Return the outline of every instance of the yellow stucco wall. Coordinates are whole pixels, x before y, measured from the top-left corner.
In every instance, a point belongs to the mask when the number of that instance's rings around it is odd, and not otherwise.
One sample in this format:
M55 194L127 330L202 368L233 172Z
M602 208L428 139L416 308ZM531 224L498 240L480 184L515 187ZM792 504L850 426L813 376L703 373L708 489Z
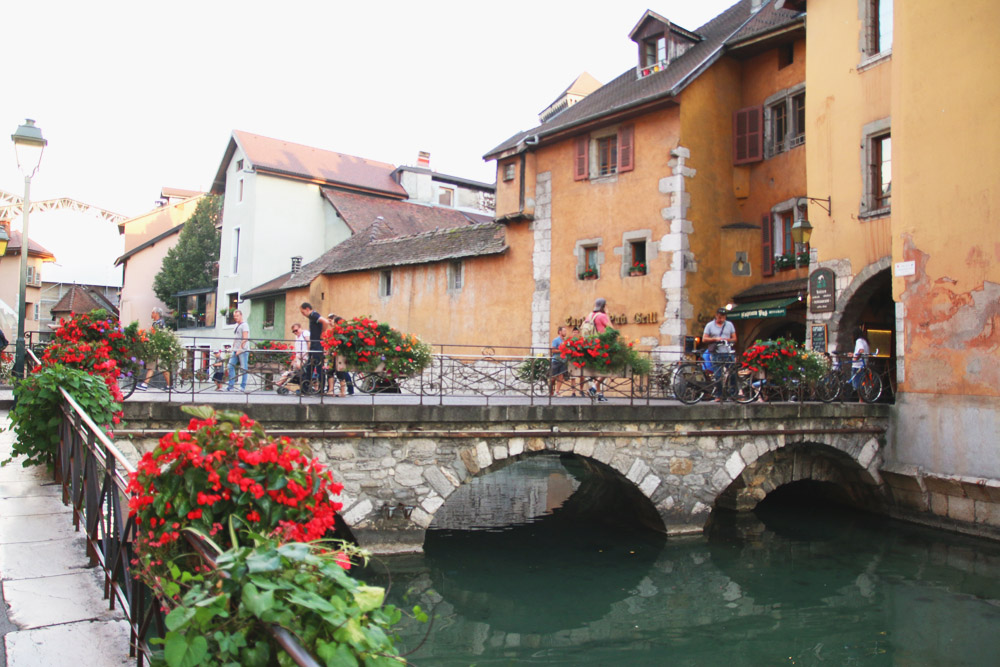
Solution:
M994 396L1000 394L1000 237L1000 128L996 111L1000 106L1000 78L994 69L1000 58L996 27L1000 22L1000 4L992 0L972 0L932 12L909 10L897 3L893 52L893 261L915 261L916 275L893 279L893 295L905 306L905 391ZM927 47L932 44L951 44L947 51Z
M509 227L507 231L508 250L504 254L463 259L463 289L452 291L447 289L447 262L392 267L392 296L379 296L379 270L319 276L309 288L290 291L286 296L285 337L291 337L290 326L295 322L305 323L298 307L307 300L324 316L333 313L348 319L358 316L370 316L403 332L412 333L431 344L449 344L448 353L463 354L458 346L469 345L468 354L480 354L484 344L491 344L500 355L502 346L526 347L530 345L530 310L532 282L530 269L531 235L526 224Z

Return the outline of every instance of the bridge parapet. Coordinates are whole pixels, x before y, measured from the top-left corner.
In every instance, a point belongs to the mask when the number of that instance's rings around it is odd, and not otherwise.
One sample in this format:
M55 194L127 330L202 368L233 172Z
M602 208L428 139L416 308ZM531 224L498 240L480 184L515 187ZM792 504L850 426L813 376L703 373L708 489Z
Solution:
M372 405L368 406L253 405L239 406L273 433L305 438L345 488L343 517L361 544L377 553L419 550L437 511L460 485L514 459L545 452L573 454L614 469L648 499L668 535L701 531L715 505L747 510L781 483L809 479L843 485L856 500L878 499L880 454L889 417L887 405L789 404L674 406L532 406L528 405L460 406ZM188 421L175 404L127 404L127 416L140 451L152 446L161 429L173 429Z

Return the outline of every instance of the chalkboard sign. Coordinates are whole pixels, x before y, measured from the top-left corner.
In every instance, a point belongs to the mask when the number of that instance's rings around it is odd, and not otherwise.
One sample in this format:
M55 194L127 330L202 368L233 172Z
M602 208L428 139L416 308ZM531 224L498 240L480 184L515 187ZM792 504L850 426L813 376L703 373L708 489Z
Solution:
M819 353L823 353L827 352L827 324L813 324L811 327L811 335L812 351Z

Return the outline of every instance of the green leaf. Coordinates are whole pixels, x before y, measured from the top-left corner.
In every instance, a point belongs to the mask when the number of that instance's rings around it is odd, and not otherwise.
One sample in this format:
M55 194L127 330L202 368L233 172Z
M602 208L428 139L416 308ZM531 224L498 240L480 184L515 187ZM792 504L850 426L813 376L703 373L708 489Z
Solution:
M345 645L329 642L317 639L316 646L316 654L324 663L328 667L358 667L358 662L352 651Z
M268 591L261 593L257 587L252 584L247 584L242 590L241 601L253 614L259 618L274 607L274 591Z
M362 613L366 613L375 609L382 605L384 598L384 588L362 585L354 592L354 599Z
M365 638L364 632L357 618L351 618L334 633L334 639L341 642L345 642L357 647L364 646Z
M181 407L182 412L201 420L207 420L211 418L215 415L215 411L212 407L207 405L197 406L191 406L185 405Z
M204 636L196 635L189 639L186 635L169 632L165 644L164 656L169 667L194 667L201 665L208 651L208 641Z
M282 545L277 549L278 553L283 557L289 560L297 562L305 560L310 555L310 545L299 542L291 542Z
M276 550L271 549L263 552L255 552L248 557L246 562L249 572L253 573L264 572L271 572L281 569L281 558Z
M196 613L196 609L181 606L174 609L166 616L165 621L166 627L171 631L177 630L187 624Z

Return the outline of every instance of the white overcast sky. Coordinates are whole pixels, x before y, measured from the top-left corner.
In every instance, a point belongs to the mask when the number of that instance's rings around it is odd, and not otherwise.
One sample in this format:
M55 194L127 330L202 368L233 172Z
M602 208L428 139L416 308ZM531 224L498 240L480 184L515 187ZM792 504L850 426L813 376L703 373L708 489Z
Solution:
M169 2L78 0L5 0L0 3L0 23L3 27L3 91L0 101L0 189L20 195L24 187L8 137L26 117L34 118L49 142L40 171L32 182L32 199L69 197L131 216L150 210L161 186L208 189L233 128L399 165L413 163L419 150L431 151L433 169L492 183L495 169L480 156L512 134L537 124L537 114L584 70L605 83L635 64L636 49L627 34L648 7L687 29L696 29L737 0L619 0L612 2L541 0L385 2L176 0Z

